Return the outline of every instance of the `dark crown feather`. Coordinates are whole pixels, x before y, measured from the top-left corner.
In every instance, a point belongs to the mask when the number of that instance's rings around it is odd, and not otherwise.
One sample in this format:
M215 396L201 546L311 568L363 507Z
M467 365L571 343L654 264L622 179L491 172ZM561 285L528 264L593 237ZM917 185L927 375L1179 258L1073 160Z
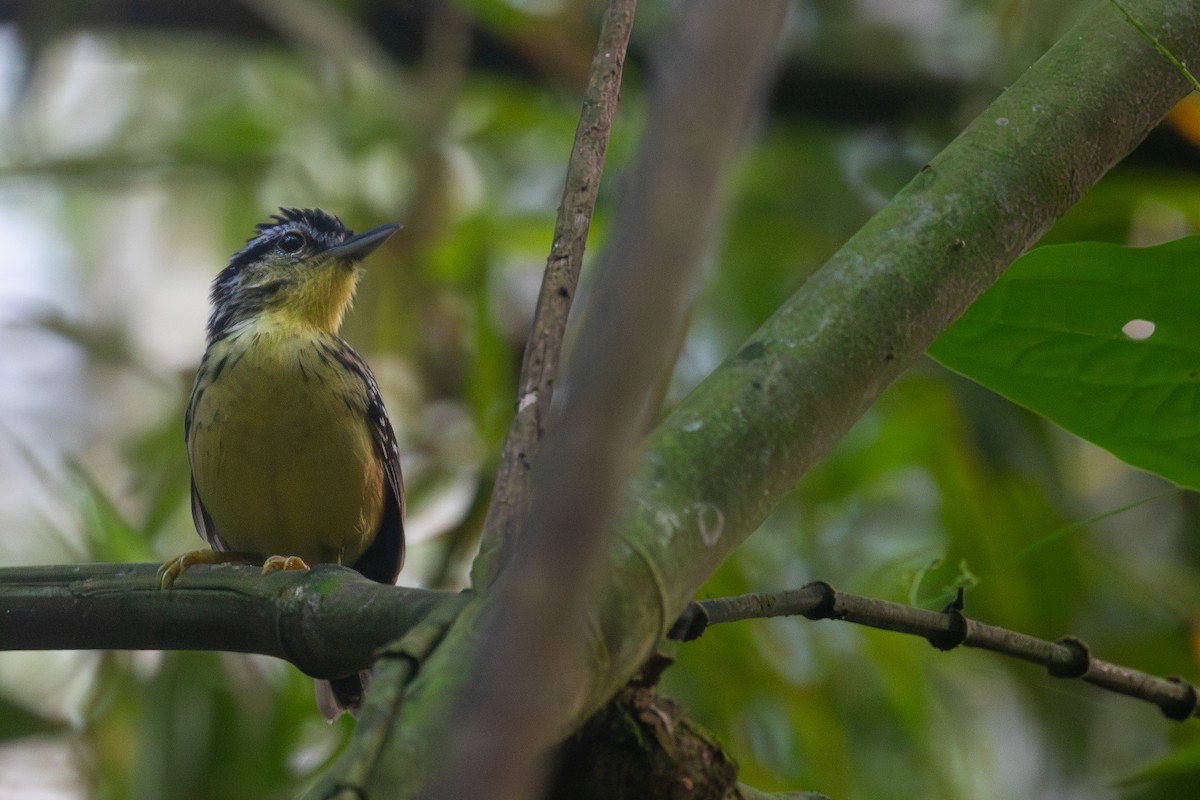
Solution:
M346 228L340 219L319 209L304 209L280 207L280 213L271 216L270 220L256 225L256 236L251 238L248 243L258 236L279 226L291 223L298 223L307 225L313 231L332 238L342 238L353 235L353 231Z
M270 247L271 235L282 230L303 227L325 246L332 246L340 243L355 233L345 226L339 218L318 209L302 209L281 207L278 214L272 215L268 221L256 224L255 235L249 238L242 249L232 255L230 259L230 265L249 263Z

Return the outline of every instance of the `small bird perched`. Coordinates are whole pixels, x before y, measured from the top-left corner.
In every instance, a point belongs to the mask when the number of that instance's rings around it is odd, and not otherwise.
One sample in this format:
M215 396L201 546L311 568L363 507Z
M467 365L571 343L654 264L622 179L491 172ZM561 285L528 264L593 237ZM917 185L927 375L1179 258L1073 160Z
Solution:
M404 560L404 494L396 440L373 375L361 357L337 333L352 301L361 272L361 261L400 227L391 223L355 236L339 219L319 210L285 208L261 225L213 282L206 351L197 372L185 420L185 436L192 479L192 515L197 531L213 549L190 551L162 565L159 584L167 589L190 564L262 560L264 574L275 569L303 569L318 561L345 564L378 583L394 584ZM318 705L330 721L344 709L356 711L363 689L360 675L317 684Z

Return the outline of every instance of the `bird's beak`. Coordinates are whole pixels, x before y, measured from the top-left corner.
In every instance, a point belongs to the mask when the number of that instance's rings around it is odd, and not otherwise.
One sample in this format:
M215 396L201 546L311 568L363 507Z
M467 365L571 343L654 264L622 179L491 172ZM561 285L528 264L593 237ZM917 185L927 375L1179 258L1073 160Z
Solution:
M396 224L383 225L353 236L341 243L325 251L324 256L346 260L355 260L363 258L372 252L402 226Z

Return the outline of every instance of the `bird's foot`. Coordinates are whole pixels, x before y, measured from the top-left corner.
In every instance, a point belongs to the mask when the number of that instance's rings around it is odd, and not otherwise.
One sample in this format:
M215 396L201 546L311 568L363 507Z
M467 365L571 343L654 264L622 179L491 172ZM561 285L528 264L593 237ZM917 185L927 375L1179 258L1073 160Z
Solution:
M216 551L207 549L186 552L162 564L156 573L160 589L169 589L181 573L192 565L203 564L212 565L234 563L258 563L262 558L249 553L229 551Z
M289 556L275 555L269 557L264 561L261 574L265 575L271 572L285 570L305 570L310 569L309 565L301 558L297 556Z

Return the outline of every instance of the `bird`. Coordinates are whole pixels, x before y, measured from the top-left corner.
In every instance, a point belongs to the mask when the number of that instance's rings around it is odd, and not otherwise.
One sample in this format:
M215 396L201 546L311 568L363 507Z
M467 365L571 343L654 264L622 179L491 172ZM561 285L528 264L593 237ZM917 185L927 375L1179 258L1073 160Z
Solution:
M196 529L212 550L192 550L164 563L158 572L160 587L167 590L189 565L249 561L263 564L263 574L279 569L305 569L318 562L347 565L373 581L394 585L403 565L405 495L396 438L374 376L366 363L338 332L355 294L364 259L401 227L390 223L356 235L336 217L317 209L284 208L261 224L213 281L206 348L196 375L183 424L191 478L191 512ZM330 723L343 711L357 712L369 672L316 683L317 705Z

